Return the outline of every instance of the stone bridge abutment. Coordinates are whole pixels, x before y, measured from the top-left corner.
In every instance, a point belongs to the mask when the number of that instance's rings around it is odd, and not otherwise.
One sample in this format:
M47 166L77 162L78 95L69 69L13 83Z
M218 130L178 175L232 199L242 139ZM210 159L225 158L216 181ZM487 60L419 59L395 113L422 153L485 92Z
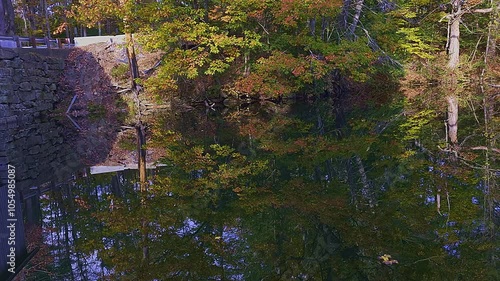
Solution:
M71 50L59 49L55 50L39 49L0 49L0 166L2 186L6 184L6 165L10 164L16 167L17 190L25 195L32 186L37 186L50 181L71 161L75 160L64 146L64 134L63 127L58 125L54 114L50 114L54 107L65 95L61 90L60 82L64 71L65 59Z

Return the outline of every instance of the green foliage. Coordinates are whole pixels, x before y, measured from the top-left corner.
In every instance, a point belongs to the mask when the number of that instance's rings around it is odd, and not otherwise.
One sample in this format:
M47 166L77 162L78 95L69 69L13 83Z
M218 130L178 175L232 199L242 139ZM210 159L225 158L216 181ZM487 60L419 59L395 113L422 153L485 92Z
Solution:
M225 120L208 118L205 112L179 113L165 116L165 122L152 126L153 140L150 145L161 146L166 150L165 167L156 170L146 196L139 195L133 187L137 180L135 175L120 174L122 193L109 190L110 175L95 175L76 182L67 203L55 204L54 208L64 208L73 205L72 209L52 213L64 214L64 219L53 218L56 223L68 223L79 235L74 238L75 248L83 253L97 255L110 275L102 278L132 280L169 279L179 273L179 280L211 280L223 275L228 278L290 280L302 274L322 281L328 272L346 280L361 276L366 280L405 280L409 279L444 280L457 276L472 279L478 276L485 280L493 273L488 251L494 250L494 240L483 236L483 206L471 199L483 200L477 173L467 172L444 158L434 161L423 154L405 155L408 139L426 138L437 113L429 109L405 116L401 114L402 104L396 103L350 112L347 117L349 130L341 139L337 136L331 99L320 99L307 106L295 104L286 108L286 113L269 115L243 111L224 116ZM367 192L363 190L363 174L367 179L375 202L370 206ZM207 130L217 124L222 129L214 137L208 133L200 134L200 128ZM198 122L208 120L190 131L186 124ZM149 259L142 259L143 246L149 249ZM436 195L441 194L441 209L437 210ZM61 251L70 247L61 243Z
M411 28L404 27L399 29L397 33L404 35L404 41L401 45L401 48L405 50L409 55L414 55L420 58L425 59L430 59L434 58L433 53L439 49L433 47L424 41L422 37L420 28L418 27Z
M390 13L394 18L396 26L398 26L396 33L402 37L397 39L399 47L404 51L403 55L408 58L416 57L422 59L432 59L439 50L446 39L440 27L445 23L440 23L446 14L442 9L444 3L429 1L405 1L400 8Z
M89 118L92 120L98 120L104 118L106 115L106 108L101 104L89 103L87 108L89 112Z
M305 90L313 84L326 78L329 71L336 68L357 81L366 81L369 76L375 72L374 62L379 54L373 52L364 39L354 41L342 40L336 44L311 35L303 23L312 18L329 17L340 12L341 1L285 1L281 2L240 0L231 2L221 1L214 1L207 10L195 5L184 6L165 2L158 5L155 17L150 18L152 24L142 26L140 40L145 47L155 50L159 49L166 52L165 58L156 75L145 82L146 86L154 92L174 92L179 90L179 86L187 80L201 81L193 84L199 84L213 76L222 78L225 83L224 87L236 92L260 95L264 97L273 97L287 95Z
M118 64L111 69L111 75L114 79L123 80L121 79L126 79L128 76L129 71L129 67L128 64Z
M435 111L430 109L426 110L422 110L410 116L409 117L406 122L400 125L400 128L404 135L403 140L417 140L421 138L425 132L422 127L426 126L431 120L431 119L435 118Z
M493 174L477 164L495 162L491 155L460 151L459 158L436 148L444 138L441 93L421 94L402 106L392 79L397 71L382 59L396 54L398 58L431 60L442 46L446 31L443 27L441 6L445 1L398 1L399 7L388 14L372 9L369 16L363 9L360 27L351 38L344 38L334 22L344 1L302 1L216 0L203 7L200 1L125 1L94 9L84 5L93 1L80 1L82 21L91 23L104 18L117 18L130 24L126 30L140 30L139 40L147 49L164 51L163 60L154 76L143 82L148 91L184 95L196 91L205 98L207 89L222 89L261 98L263 115L243 108L217 116L214 122L211 110L202 114L174 112L151 126L152 144L165 149L164 168L155 174L146 196L133 189L135 177L124 180L124 194L96 188L109 186L110 177L98 176L75 188L74 214L64 219L74 224L70 229L75 230L78 249L88 254L96 252L116 280L209 280L238 278L248 280L338 279L345 280L421 280L471 279L485 280L491 276L495 234L486 233L484 229L494 229L484 215L486 203L484 184L494 179ZM471 145L491 145L495 131L487 128L491 123L480 110L487 109L486 97L471 100L459 126ZM291 96L300 92L315 93L300 103L266 107L264 100ZM321 35L320 23L311 28L313 19L324 22L333 38ZM104 114L103 108L92 104L88 110L94 115ZM329 81L333 70L341 71L344 79ZM364 1L364 8L375 8L376 1ZM335 89L322 96L328 81ZM149 259L142 258L143 246L149 249ZM367 38L365 30L380 48ZM437 193L442 200L438 210ZM93 12L84 16L85 9Z
M137 149L137 141L136 136L128 134L126 134L119 140L118 144L120 148L125 150L132 151L136 151Z

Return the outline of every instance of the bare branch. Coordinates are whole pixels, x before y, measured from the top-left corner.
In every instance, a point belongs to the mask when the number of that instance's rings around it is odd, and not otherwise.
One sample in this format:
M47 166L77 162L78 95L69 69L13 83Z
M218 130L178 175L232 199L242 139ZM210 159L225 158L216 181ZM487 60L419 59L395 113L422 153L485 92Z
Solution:
M493 9L491 8L487 8L485 9L477 9L472 11L472 12L477 13L489 13L493 11Z
M498 153L500 153L500 149L496 148L489 148L485 146L475 146L477 147L472 147L469 149L474 150L484 150L489 151L487 150L492 151Z
M257 22L262 28L267 35L271 35L270 34L264 26L258 21Z

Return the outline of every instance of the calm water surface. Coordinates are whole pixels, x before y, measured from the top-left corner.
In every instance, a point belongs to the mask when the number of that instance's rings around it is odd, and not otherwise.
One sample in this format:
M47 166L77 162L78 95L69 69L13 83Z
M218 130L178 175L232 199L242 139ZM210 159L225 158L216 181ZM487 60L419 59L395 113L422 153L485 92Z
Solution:
M447 162L411 154L400 136L398 119L400 108L390 108L362 119L345 118L350 130L341 129L335 115L323 101L300 106L253 105L259 110L242 107L222 113L210 109L158 116L157 122L150 124L148 145L165 148L166 156L161 161L164 167L148 170L149 187L145 194L139 191L137 170L98 174L80 171L68 182L61 183L40 197L41 227L31 226L31 238L41 249L29 276L30 280L498 280L498 236L492 231L498 223L498 211L494 222L485 219L485 182L475 172L459 177L454 176Z

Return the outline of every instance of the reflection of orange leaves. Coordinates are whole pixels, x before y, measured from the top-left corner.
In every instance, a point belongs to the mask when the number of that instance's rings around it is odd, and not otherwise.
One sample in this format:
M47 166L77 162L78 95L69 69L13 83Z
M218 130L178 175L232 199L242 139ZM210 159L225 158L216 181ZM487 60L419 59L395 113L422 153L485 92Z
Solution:
M307 144L304 139L299 139L295 141L295 144L300 147L302 148L307 146Z
M76 204L82 208L87 210L90 209L90 205L84 200L80 198L75 198L74 200Z
M245 124L240 127L240 133L243 135L249 135L255 137L257 133L257 129L255 124L253 123L247 123L249 124Z
M465 159L469 161L474 161L478 156L477 154L469 152L461 152L461 156Z
M286 187L281 193L281 197L280 206L290 207L298 210L304 214L311 214L318 215L325 218L329 216L329 214L325 214L324 210L326 209L333 210L337 210L336 215L340 214L348 207L348 203L345 199L340 197L336 198L327 197L322 193L318 191L317 183L309 182L300 178L296 178L287 182Z
M41 226L30 224L25 225L25 234L28 252L30 252L37 248L39 249L35 256L30 260L30 266L23 269L23 275L27 278L24 280L35 280L34 277L36 272L45 272L50 273L49 271L50 265L53 261L53 256L50 252L48 245L44 243L43 238L43 231ZM52 232L58 232L58 230L54 228Z
M30 251L36 248L39 244L43 243L42 228L39 226L32 224L27 224L25 228L25 234L27 242L27 247Z
M392 259L391 255L385 254L382 256L378 257L378 258L382 263L387 265L398 264L398 261L394 259Z
M45 231L52 233L56 233L59 232L59 228L47 226L46 228L45 226Z

